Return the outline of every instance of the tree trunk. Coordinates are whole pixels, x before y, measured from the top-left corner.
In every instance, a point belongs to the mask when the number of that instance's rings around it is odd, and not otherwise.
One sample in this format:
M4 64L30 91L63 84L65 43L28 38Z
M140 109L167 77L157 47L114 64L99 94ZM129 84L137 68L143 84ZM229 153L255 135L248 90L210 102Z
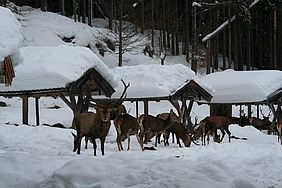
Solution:
M61 14L65 16L66 15L65 10L65 0L61 0Z
M86 8L86 0L82 0L82 22L85 23L86 23L86 11L87 13Z
M109 28L112 32L113 28L113 24L114 10L114 0L110 0L110 9L109 24Z
M120 8L119 6L120 10L119 23L119 57L118 66L121 67L122 67L122 62L123 48L122 41L123 43L122 34L122 25L123 9L123 0L120 0Z
M145 19L144 10L145 12L144 7L144 0L141 0L141 24L140 29L141 27L141 33L144 34L145 25L145 21L144 21Z

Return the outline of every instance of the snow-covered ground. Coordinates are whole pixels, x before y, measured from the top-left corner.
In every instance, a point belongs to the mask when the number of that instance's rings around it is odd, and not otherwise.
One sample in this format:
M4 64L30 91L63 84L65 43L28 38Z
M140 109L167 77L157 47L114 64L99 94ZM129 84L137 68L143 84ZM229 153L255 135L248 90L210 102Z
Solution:
M6 102L9 106L0 108L0 188L32 187L55 188L101 187L105 188L118 187L166 187L170 188L175 187L246 188L277 188L282 187L282 181L281 172L282 148L278 142L276 136L263 134L251 126L241 127L232 124L230 128L233 135L247 140L233 140L229 144L226 137L221 144L211 143L207 146L199 146L193 145L189 148L179 148L176 143L166 147L162 144L158 146L156 151L147 151L142 152L135 138L132 137L131 150L119 152L116 145L116 133L112 124L109 134L106 139L105 150L105 156L101 155L99 143L97 157L93 157L93 148L85 150L82 143L81 155L72 152L73 140L71 133L74 130L55 128L42 125L45 123L50 124L61 123L67 127L71 125L73 116L71 110L60 99L46 98L40 98L40 126L35 127L34 100L29 101L29 126L20 124L21 120L21 98L16 98L9 99L0 97L0 101ZM19 17L23 26L24 46L55 46L65 44L60 38L75 36L75 45L85 46L88 37L95 35L92 41L103 41L104 36L111 37L104 28L99 35L98 28L91 29L87 26L62 17L55 14L26 8ZM148 65L161 63L158 58L152 59L143 55L141 48L139 53L125 55L126 64L131 66L139 64ZM149 113L155 115L162 112L168 112L172 106L167 102L150 103ZM192 118L196 116L201 120L210 113L207 105L195 106L192 111ZM104 58L98 55L110 68L117 67L117 56L112 52L107 52ZM170 57L166 59L168 64L180 63L185 65L185 58L181 57ZM126 107L130 109L130 114L135 115L135 103L127 102ZM238 107L235 107L233 114L238 117ZM143 112L143 106L140 102L139 113ZM58 109L50 108L56 106L62 107ZM149 142L148 146L154 144Z
M60 188L85 187L102 187L107 188L116 187L204 187L218 188L228 187L249 188L282 187L281 170L282 148L277 142L277 136L264 134L249 126L243 128L236 125L230 125L232 134L241 138L247 138L247 140L233 140L229 144L226 138L221 144L212 143L207 146L199 146L193 145L189 148L179 148L176 143L166 147L162 144L158 146L156 151L147 151L142 152L135 138L132 136L131 150L119 152L115 143L116 133L112 125L105 144L105 156L101 155L99 143L97 157L93 157L93 150L91 146L85 151L83 142L81 155L72 152L72 140L71 129L54 128L42 125L38 127L23 125L16 126L12 124L21 122L21 106L20 99L4 99L0 100L7 102L8 106L0 108L0 162L1 166L0 173L0 187L56 187ZM40 104L41 124L46 123L50 124L61 123L68 127L71 123L72 114L68 107L60 100L42 98ZM165 102L150 104L150 113L155 114L169 110L170 106ZM196 114L201 118L207 114L207 106L195 106L192 114ZM34 125L34 103L30 101L30 123ZM130 113L134 114L134 104L126 103L127 108L133 107ZM48 109L55 105L61 106L61 109ZM154 144L149 142L148 146Z

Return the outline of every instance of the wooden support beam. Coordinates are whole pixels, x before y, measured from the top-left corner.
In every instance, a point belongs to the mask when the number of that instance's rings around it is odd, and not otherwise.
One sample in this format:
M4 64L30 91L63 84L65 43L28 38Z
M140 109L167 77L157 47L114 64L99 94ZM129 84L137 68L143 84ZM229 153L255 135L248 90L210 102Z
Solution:
M139 114L139 110L138 101L136 101L136 118L138 118Z
M23 96L22 99L22 123L28 125L28 96Z
M190 116L194 102L194 100L190 100L189 105L187 109L187 115L186 113L187 117L191 117Z
M144 101L144 114L147 115L149 114L148 104L148 100L144 100L143 103Z
M36 122L37 127L40 123L39 108L39 99L37 96L35 99L35 107L36 121Z
M64 94L60 93L59 95L61 99L65 102L65 105L66 103L68 107L69 106L73 111L73 106L72 106L70 101L66 98Z
M252 108L251 104L248 104L248 117L251 117L252 111L252 109L251 106Z

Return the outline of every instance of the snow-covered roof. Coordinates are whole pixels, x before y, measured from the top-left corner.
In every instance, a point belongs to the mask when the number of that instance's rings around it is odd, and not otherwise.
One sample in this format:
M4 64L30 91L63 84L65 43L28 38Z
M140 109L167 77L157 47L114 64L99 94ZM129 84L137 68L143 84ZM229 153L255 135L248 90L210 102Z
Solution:
M95 68L114 88L116 83L109 69L90 49L83 47L76 47L72 46L60 45L61 46L43 47L24 47L19 50L23 58L23 62L16 66L15 65L15 70L16 76L13 81L12 86L6 88L4 85L0 85L0 91L13 91L32 90L60 88L64 88L67 84L72 82L76 80L82 76L87 70L91 68Z
M110 70L90 49L83 47L78 47L63 45L59 46L45 47L24 47L20 49L20 53L23 58L23 62L14 67L16 75L11 87L7 87L0 85L0 92L19 91L23 91L46 90L60 88L65 88L67 84L77 80L90 68L95 68L109 83L117 92L113 94L112 98L116 98L120 96L124 88L123 83L119 80L123 79L126 83L130 82L130 86L127 91L127 98L143 98L166 97L170 96L176 91L184 86L189 80L193 80L207 91L213 91L210 87L198 78L190 68L181 64L169 65L165 65L163 66L158 64L117 67Z
M261 102L267 100L268 96L277 90L282 88L282 71L271 70L249 71L242 71L226 70L226 71L214 73L204 76L203 80L215 90L211 103L248 103Z
M126 83L130 82L130 86L127 91L127 98L141 98L160 97L164 97L172 95L176 91L184 86L189 80L193 80L206 90L212 92L212 89L206 84L198 78L192 70L188 67L181 64L167 65L159 65L154 64L150 65L145 65L129 66L119 67L112 69L112 73L115 75L117 80L123 79ZM114 89L118 92L113 94L113 97L119 97L124 88L122 82L120 82L119 87Z
M11 55L18 52L18 48L22 45L23 37L21 31L21 26L12 12L8 9L0 6L0 56L0 61L3 61L6 56Z

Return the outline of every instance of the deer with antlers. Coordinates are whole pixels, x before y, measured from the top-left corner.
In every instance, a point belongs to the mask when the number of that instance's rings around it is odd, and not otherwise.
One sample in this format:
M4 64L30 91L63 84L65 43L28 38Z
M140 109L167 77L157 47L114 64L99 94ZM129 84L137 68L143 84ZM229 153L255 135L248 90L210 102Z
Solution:
M249 124L261 131L262 130L267 130L269 131L271 127L271 123L272 123L269 119L271 114L271 110L266 117L263 113L261 108L260 107L260 111L263 117L263 119L262 119L255 117L249 117Z
M105 140L110 128L110 113L114 107L115 108L116 108L121 105L126 97L125 93L130 84L129 82L127 86L123 80L121 80L124 86L124 89L122 94L120 98L118 99L110 99L112 100L106 99L99 100L95 99L91 99L91 101L95 102L94 106L96 110L96 113L90 112L82 113L75 117L76 135L73 132L72 134L74 138L74 145L73 152L77 151L77 154L80 154L81 141L84 136L89 137L91 140L93 144L94 152L94 156L96 156L96 152L97 146L95 139L100 139L101 145L101 151L103 156L104 154L104 146Z
M201 135L202 134L203 135L202 140L204 143L205 145L205 138L207 135L207 139L209 143L209 135L212 134L215 142L222 142L223 139L226 133L228 134L229 142L231 141L231 133L229 129L229 125L232 124L237 124L240 126L245 126L245 122L241 119L243 118L232 117L220 116L208 116L200 122L200 124L194 128L194 132L201 132L197 134L194 134L194 136L195 140L198 135L198 139ZM220 129L222 134L222 136L220 140L217 140L217 129Z

